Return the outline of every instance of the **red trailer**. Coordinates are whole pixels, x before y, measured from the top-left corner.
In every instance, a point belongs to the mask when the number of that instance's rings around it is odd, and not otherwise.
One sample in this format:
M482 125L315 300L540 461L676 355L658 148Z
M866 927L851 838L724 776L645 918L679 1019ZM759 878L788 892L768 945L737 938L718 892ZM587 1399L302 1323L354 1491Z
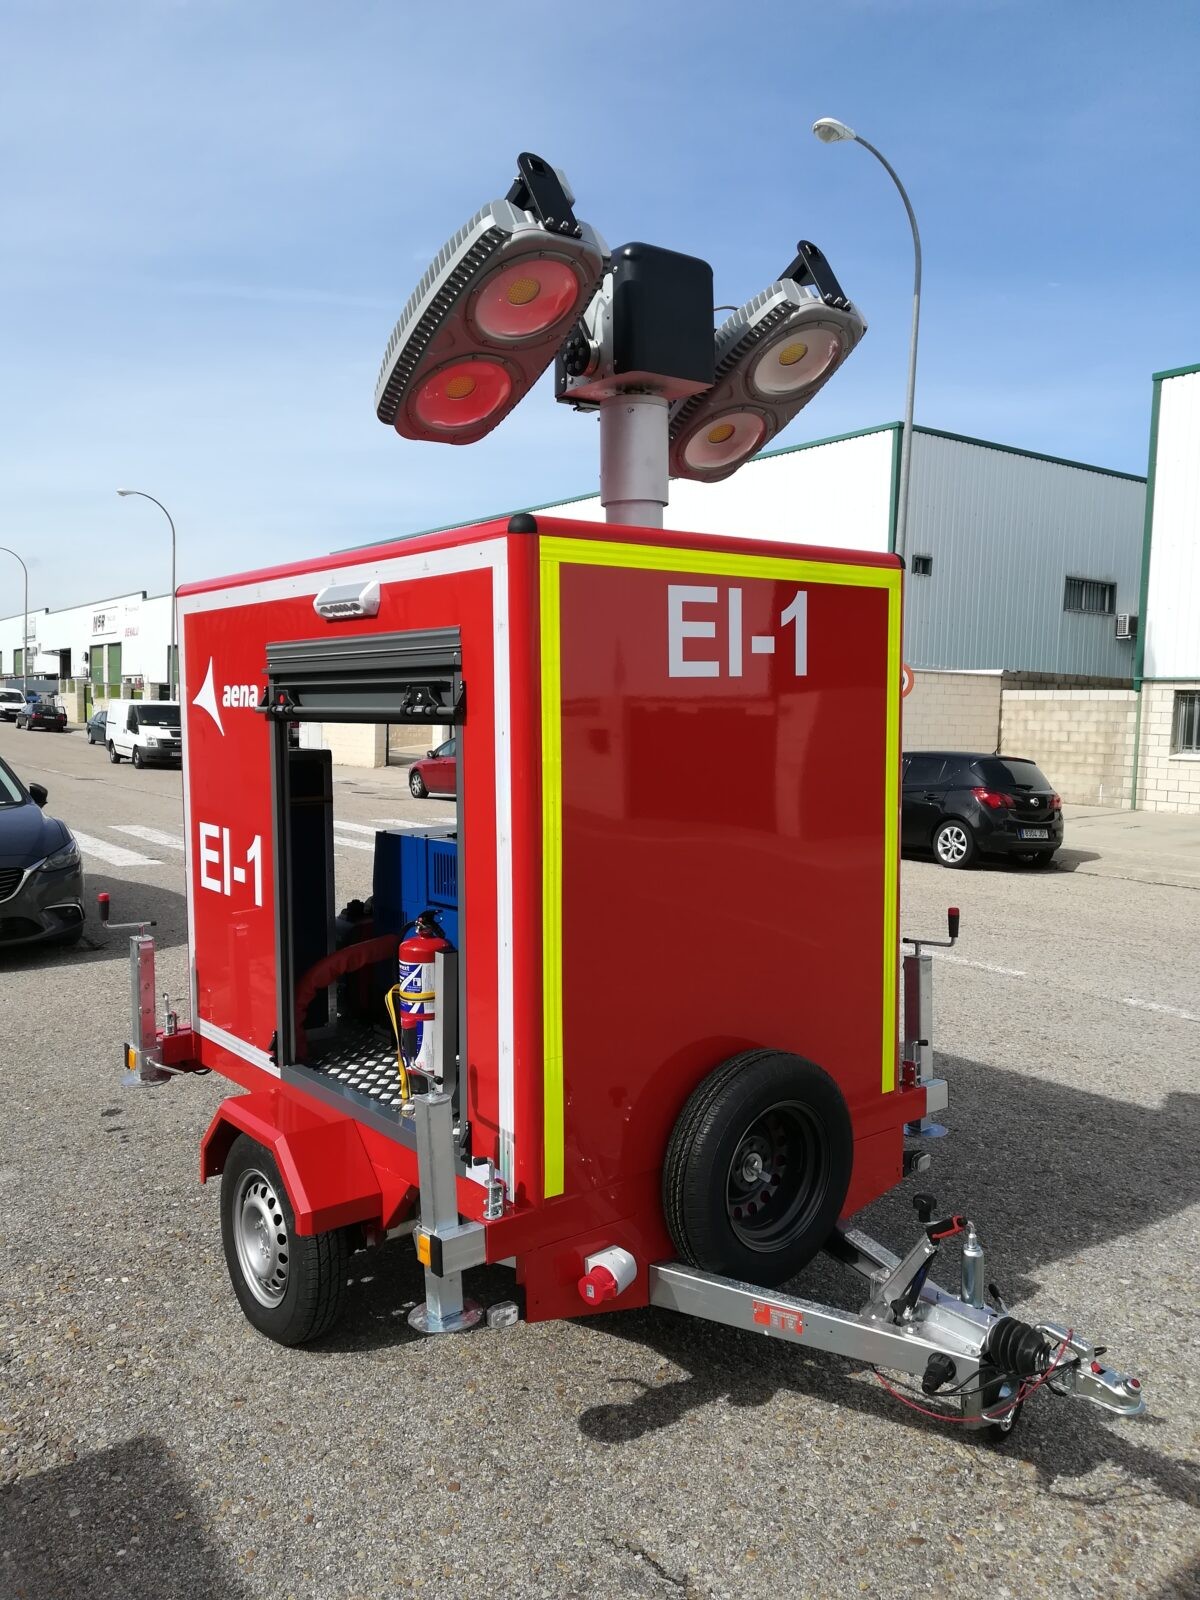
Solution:
M580 221L562 174L526 152L507 198L484 207L444 246L411 298L386 349L376 413L404 438L466 444L490 432L554 360L558 399L600 413L602 525L523 515L184 588L180 593L191 1021L155 1020L152 937L133 937L131 1080L148 1083L198 1068L219 1072L246 1092L225 1100L202 1142L201 1179L220 1177L224 1244L234 1291L253 1325L293 1345L326 1332L339 1312L350 1250L411 1233L427 1293L410 1320L432 1334L466 1329L483 1313L463 1298L463 1273L484 1262L513 1265L520 1295L487 1310L491 1325L655 1304L913 1374L966 1424L1008 1431L1028 1394L1042 1383L1127 1415L1144 1408L1138 1380L1107 1368L1075 1329L1014 1319L989 1285L974 1224L915 1195L922 1231L903 1259L847 1226L854 1213L930 1162L920 1142L947 1096L933 1069L931 958L921 941L901 961L898 919L902 560L759 539L746 527L723 539L662 531L669 477L725 479L818 394L866 330L817 247L803 239L784 274L713 330L709 263L638 242L611 251ZM413 836L382 825L372 842L371 900L338 904L331 741L351 724L453 728L459 792L453 826ZM858 1314L806 1301L781 1288L822 1248L868 1280ZM945 1239L963 1238L960 1293L935 1288L928 1269Z
M657 1302L928 1375L934 1357L959 1388L974 1377L974 1419L1010 1421L1020 1384L1071 1348L1062 1329L1035 1334L1032 1357L987 1348L1012 1322L971 1284L966 1302L926 1283L929 1259L963 1219L929 1217L914 1258L900 1262L843 1226L906 1172L905 1134L946 1103L946 1085L928 1074L928 954L908 956L908 1048L900 1046L897 925L901 571L897 558L524 516L184 588L180 593L192 1025L154 1030L152 982L135 985L135 1073L211 1068L247 1091L224 1101L202 1143L201 1178L223 1175L222 1219L233 1286L252 1323L283 1343L319 1336L338 1314L348 1250L410 1230L428 1278L419 1324L436 1331L469 1325L460 1274L478 1263L512 1262L530 1321ZM402 1050L378 998L395 978L403 927L337 947L330 851L334 796L294 728L355 722L453 725L460 759L457 821L448 839L457 875L458 942L436 951L437 1056L401 1083ZM871 1277L874 1310L854 1319L774 1291L826 1246ZM1125 1411L1140 1405L1135 1379L1086 1371L1090 1395ZM354 970L377 978L364 1006Z

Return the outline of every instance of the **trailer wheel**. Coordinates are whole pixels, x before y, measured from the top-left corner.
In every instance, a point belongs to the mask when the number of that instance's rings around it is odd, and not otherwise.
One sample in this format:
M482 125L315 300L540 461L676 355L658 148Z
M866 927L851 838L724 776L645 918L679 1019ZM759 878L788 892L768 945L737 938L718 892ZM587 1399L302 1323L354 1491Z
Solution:
M664 1161L663 1196L667 1225L682 1260L700 1269L768 1286L781 1284L796 1274L822 1247L835 1226L848 1190L853 1160L852 1126L843 1096L832 1078L817 1065L798 1056L757 1049L729 1059L702 1081L687 1101L673 1131Z
M349 1248L344 1229L303 1237L296 1234L294 1214L276 1164L270 1152L240 1133L231 1146L223 1169L220 1206L224 1252L234 1291L248 1320L256 1329L281 1344L295 1347L329 1332L341 1314L347 1279Z

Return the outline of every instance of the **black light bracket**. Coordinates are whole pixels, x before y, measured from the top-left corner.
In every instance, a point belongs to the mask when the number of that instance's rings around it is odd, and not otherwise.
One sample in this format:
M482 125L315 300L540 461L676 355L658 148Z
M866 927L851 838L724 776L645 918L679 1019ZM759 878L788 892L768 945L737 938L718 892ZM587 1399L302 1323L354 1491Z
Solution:
M779 277L781 281L790 279L802 287L811 287L815 289L825 304L841 309L849 308L851 303L844 293L824 254L811 241L801 240L797 244L797 256Z
M521 152L517 157L518 174L506 196L508 202L534 215L548 231L571 235L577 238L582 236L582 228L575 218L572 200L565 189L557 171L542 158L530 152Z

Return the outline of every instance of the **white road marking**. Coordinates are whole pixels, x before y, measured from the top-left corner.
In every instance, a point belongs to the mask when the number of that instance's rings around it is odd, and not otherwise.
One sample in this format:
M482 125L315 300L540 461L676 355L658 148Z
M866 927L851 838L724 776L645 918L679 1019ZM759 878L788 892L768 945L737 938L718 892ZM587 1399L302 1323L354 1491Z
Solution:
M120 846L111 844L73 829L75 838L81 850L87 855L113 866L145 866L162 864L157 860Z
M1013 969L990 963L971 960L942 951L935 950L930 953L936 959L971 968L1008 976L1023 977L1027 975L1023 969Z
M393 818L375 819L378 827L396 830L421 831L456 829L456 821L443 815L434 815L428 822L417 819L399 819Z
M183 852L184 844L181 836L158 829L140 825L113 825L114 830L142 840L150 844Z
M342 830L374 836L377 831L377 827L338 820L334 820L333 825L335 832Z
M1150 1001L1132 997L1126 997L1122 1003L1135 1008L1147 1010L1194 1022L1200 1022L1200 1016L1184 1009L1167 1004Z

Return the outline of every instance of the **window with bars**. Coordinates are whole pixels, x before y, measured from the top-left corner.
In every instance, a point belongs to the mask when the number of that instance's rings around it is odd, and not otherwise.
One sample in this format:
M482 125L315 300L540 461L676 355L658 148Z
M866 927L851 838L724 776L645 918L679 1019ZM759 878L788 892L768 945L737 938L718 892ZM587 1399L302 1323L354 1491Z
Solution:
M1068 576L1065 581L1064 611L1107 615L1115 613L1115 583Z
M1172 753L1200 754L1200 690L1175 691L1171 747Z
M931 555L914 555L912 559L912 571L914 575L928 576L932 574L933 566L933 559Z

